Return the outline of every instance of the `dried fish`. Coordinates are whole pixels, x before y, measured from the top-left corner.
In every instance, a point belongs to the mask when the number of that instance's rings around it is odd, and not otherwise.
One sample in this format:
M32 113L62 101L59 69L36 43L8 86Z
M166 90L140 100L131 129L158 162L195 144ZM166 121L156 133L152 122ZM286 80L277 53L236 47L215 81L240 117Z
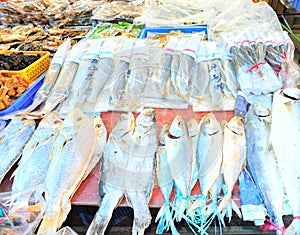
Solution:
M300 147L298 142L300 138L300 127L299 123L300 117L300 90L296 88L287 88L282 91L275 93L273 98L272 113L272 120L270 138L283 182L283 184L287 194L287 198L291 207L294 219L293 220L284 233L285 234L300 234L300 222L299 218L300 212L300 170L300 159L299 157Z
M7 173L16 162L19 158L25 145L28 141L33 133L35 128L35 124L34 120L30 120L22 117L15 117L10 122L0 134L0 153L6 153L1 156L0 167L0 184Z
M13 174L14 179L12 187L12 195L15 196L22 194L16 198L20 203L27 203L31 195L34 191L38 191L43 185L50 162L50 154L55 139L63 121L59 117L56 113L53 112L43 118L39 124L37 128L28 142L25 146L22 152L22 156L18 164L17 168ZM39 193L43 193L42 189Z
M71 208L70 199L80 184L88 174L90 170L90 165L94 152L96 141L95 128L93 124L93 118L85 116L80 109L74 108L64 121L57 137L54 143L51 153L51 160L45 181L46 189L45 193L46 203L46 210L44 218L38 230L38 234L54 234L62 224L66 218ZM71 168L72 174L69 173Z

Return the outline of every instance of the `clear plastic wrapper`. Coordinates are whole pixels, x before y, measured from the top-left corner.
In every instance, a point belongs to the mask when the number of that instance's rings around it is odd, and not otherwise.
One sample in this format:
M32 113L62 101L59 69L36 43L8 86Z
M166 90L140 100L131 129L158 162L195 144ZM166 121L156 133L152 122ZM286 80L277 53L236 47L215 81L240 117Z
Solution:
M189 96L191 89L191 78L194 70L196 66L196 59L199 48L201 42L203 37L199 35L195 34L191 35L183 49L180 60L180 64L178 70L177 69L176 82L176 87L178 90L179 94L183 99L188 100L189 100Z
M99 60L99 55L102 45L103 40L95 40L89 47L85 53L74 78L70 91L67 98L62 104L59 110L60 117L66 117L70 112L75 105L75 104L79 103L83 104L86 97L86 92L91 78L94 74L97 69L97 65Z
M133 48L132 49L131 59L129 64L130 74L129 74L125 89L125 92L129 110L134 110L138 108L142 104L140 104L142 93L143 95L144 88L147 82L149 69L149 47L147 47L145 41L140 39L136 40Z
M29 201L22 204L18 203L15 203L15 197L11 197L10 192L0 193L0 233L7 235L30 235L34 233L38 225L42 219L44 214L45 208L46 207L45 202L42 196L38 194L33 194Z
M54 110L61 103L66 99L74 78L78 69L80 63L82 59L82 56L86 49L89 43L83 42L77 44L72 48L65 61L54 86L50 92L47 99L43 105L39 107L40 108L30 115L44 115Z
M114 57L114 68L110 78L110 103L113 107L113 109L123 109L127 106L125 101L126 97L125 90L127 79L129 75L129 67L132 51L133 45L134 47L134 41L136 41L132 38L128 38L124 43L123 47L120 50Z
M84 107L85 112L100 112L107 109L109 105L110 93L110 80L115 68L114 65L114 58L120 49L121 49L126 38L117 37L115 38L108 38L104 39L99 55L99 59L97 64L96 69L93 75L90 79L90 83L88 84L88 88L86 93L86 97Z
M227 79L232 83L230 76L226 74L231 72L227 66L227 73L224 72L223 62L222 55L221 51L216 42L210 41L201 43L200 48L198 52L196 61L197 61L195 69L192 76L192 85L191 94L190 98L193 103L193 110L196 111L221 110L229 110L233 109L234 101L234 96L231 92L226 83Z
M142 8L131 3L132 2L122 1L114 1L110 3L101 4L93 13L93 15L91 19L93 23L107 22L116 20L120 20L130 22L132 22L134 18L139 17L142 11Z

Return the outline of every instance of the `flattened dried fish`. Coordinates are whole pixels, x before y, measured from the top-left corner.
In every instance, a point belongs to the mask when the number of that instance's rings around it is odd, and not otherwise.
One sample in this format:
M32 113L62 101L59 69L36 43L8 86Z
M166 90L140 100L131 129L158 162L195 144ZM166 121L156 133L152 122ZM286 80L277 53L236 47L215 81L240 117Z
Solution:
M272 113L272 120L270 138L275 154L276 160L277 160L283 182L292 211L294 218L292 222L288 227L284 234L292 235L296 234L300 234L300 222L299 218L300 214L300 170L300 156L299 158L300 148L299 142L300 136L300 90L295 88L288 88L280 92L275 93L273 98Z
M29 120L25 118L21 117L17 117L12 119L11 121L0 134L0 152L3 153L1 157L0 166L0 184L7 173L19 158L25 145L28 141L33 133L35 128L35 124L34 120Z
M99 191L101 203L100 207L93 221L88 230L87 234L104 234L106 228L114 209L125 194L129 205L133 207L134 211L134 222L132 232L134 234L143 234L145 229L149 226L151 219L151 215L149 211L148 204L151 196L154 178L155 155L157 151L157 134L155 118L155 111L151 109L146 109L136 118L136 125L134 129L134 119L132 114L122 116L120 120L112 132L104 151L103 162L101 168L101 179L99 185Z
M63 121L59 117L56 113L51 113L47 115L42 119L34 133L24 148L21 159L16 170L13 174L14 179L12 187L12 195L17 195L21 193L23 194L19 197L17 197L18 201L27 202L32 192L36 191L44 182L46 175L50 162L50 154L55 139Z
M96 139L93 118L85 116L78 108L74 108L64 121L60 130L59 134L55 140L51 154L52 159L45 179L46 189L45 195L46 199L46 210L44 218L38 230L38 234L54 234L66 218L71 208L70 200L76 190L87 175L87 171L89 170L89 165L93 156Z

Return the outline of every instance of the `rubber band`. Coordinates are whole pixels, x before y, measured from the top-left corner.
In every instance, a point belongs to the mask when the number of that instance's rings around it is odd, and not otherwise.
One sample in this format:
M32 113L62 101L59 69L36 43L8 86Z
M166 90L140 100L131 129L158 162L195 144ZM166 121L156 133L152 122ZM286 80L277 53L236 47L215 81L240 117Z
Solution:
M254 69L258 68L260 65L266 64L266 62L260 62L256 64L247 69L246 72L247 73Z
M285 226L281 227L281 228L279 227L273 222L269 219L266 219L265 223L263 225L259 226L260 230L265 231L269 231L274 230L283 232L282 233L283 235L285 230L286 230Z
M293 219L296 220L300 220L300 216L294 216Z

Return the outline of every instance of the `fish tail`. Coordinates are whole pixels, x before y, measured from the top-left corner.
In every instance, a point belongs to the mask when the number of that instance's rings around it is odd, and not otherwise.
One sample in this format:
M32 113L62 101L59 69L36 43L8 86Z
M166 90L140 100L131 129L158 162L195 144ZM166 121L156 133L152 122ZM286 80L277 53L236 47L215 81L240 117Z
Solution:
M45 215L40 226L38 230L38 235L51 235L55 234L58 228L57 224L58 222L60 212L58 211L50 215Z
M191 216L194 214L197 209L202 208L206 205L206 200L204 200L199 198L195 200L190 206L187 211L186 215Z
M223 214L229 210L231 211L231 195L227 194L226 194L220 203L218 207L217 212L219 214Z
M100 216L99 211L98 211L95 216L88 229L86 235L102 235L104 234L110 219L110 216L109 218L105 218Z

